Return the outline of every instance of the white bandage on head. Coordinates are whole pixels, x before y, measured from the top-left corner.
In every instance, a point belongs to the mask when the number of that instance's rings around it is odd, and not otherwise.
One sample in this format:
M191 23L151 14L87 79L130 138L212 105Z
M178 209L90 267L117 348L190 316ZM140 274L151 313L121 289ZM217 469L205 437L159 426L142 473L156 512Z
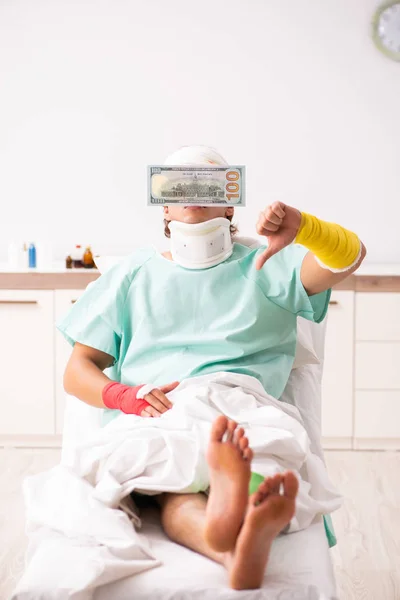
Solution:
M190 166L195 166L199 165L204 166L210 165L219 166L228 165L227 161L213 148L211 147L200 145L193 145L191 146L184 146L179 149L168 156L164 163L165 165Z
M190 269L202 269L212 267L224 261L232 254L233 248L230 230L230 221L222 216L202 223L194 224L188 224L176 221L172 221L169 226L171 233L171 252L173 260L181 266ZM167 157L165 165L190 166L221 166L229 164L214 148L200 145L182 147Z

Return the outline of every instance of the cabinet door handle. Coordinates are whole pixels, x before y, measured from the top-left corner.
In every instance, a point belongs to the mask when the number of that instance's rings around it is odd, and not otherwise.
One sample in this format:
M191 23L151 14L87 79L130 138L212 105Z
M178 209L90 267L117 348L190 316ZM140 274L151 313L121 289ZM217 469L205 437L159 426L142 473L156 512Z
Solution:
M11 300L0 300L0 304L14 304L33 305L38 304L38 301L36 300L15 300L9 299Z
M331 300L330 302L329 300L329 305L338 305L339 303L339 302L335 300Z
M71 302L71 304L75 304L77 301L77 299L72 299Z

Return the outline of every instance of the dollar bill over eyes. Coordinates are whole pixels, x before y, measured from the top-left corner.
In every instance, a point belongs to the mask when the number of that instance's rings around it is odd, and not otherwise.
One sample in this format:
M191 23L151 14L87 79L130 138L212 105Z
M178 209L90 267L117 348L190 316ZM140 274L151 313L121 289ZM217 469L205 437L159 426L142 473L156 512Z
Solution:
M210 167L202 166L191 167L185 166L149 165L148 170L148 206L158 206L176 204L192 205L235 206L245 206L245 166L214 166Z

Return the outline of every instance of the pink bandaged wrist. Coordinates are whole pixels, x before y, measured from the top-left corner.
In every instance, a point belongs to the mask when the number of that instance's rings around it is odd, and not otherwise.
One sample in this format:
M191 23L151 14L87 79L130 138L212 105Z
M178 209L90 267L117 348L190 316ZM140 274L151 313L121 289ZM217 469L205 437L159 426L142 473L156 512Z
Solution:
M107 408L113 409L117 409L127 414L134 414L140 416L143 410L151 405L142 397L150 392L149 391L143 390L144 394L139 393L144 389L148 387L144 385L141 385L133 387L116 382L111 382L105 386L102 392L102 396L103 402ZM151 389L155 389L153 385Z

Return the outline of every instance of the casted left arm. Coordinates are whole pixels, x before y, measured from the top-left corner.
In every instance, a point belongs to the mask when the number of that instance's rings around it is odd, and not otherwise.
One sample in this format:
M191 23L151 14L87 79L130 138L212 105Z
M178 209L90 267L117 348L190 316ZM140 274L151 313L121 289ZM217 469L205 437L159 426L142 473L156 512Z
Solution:
M333 223L327 223L280 202L276 202L261 213L257 225L257 233L268 238L268 247L258 258L256 269L260 269L269 258L294 241L303 245L310 250L303 260L301 271L301 279L304 287L309 296L325 291L342 281L354 272L359 267L366 255L366 248L355 234Z
M316 260L314 255L310 250L303 260L301 270L301 277L302 283L306 291L309 296L320 293L335 286L357 270L366 256L366 249L363 243L361 241L361 250L359 259L354 266L344 272L335 273L321 267Z

